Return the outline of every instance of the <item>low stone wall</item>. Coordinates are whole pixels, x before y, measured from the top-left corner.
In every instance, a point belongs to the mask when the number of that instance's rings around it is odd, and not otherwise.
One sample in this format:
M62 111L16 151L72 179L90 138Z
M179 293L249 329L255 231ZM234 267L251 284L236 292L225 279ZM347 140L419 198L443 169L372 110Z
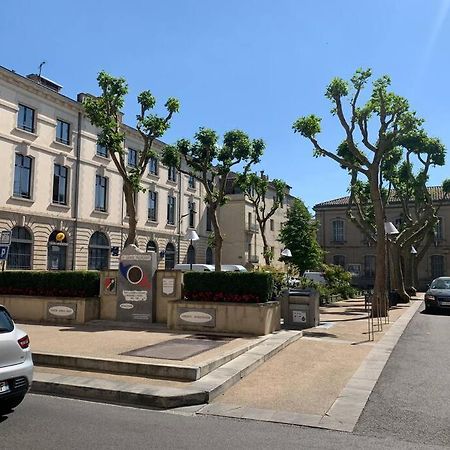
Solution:
M167 322L168 328L177 330L230 333L254 335L263 335L268 334L280 329L280 305L278 301L263 303L254 303L252 304L216 302L199 302L179 300L167 302L168 309Z
M83 324L91 320L95 320L99 318L100 306L99 298L52 297L24 296L16 295L12 296L4 295L0 295L0 303L6 307L16 322L22 321L27 322L70 324Z

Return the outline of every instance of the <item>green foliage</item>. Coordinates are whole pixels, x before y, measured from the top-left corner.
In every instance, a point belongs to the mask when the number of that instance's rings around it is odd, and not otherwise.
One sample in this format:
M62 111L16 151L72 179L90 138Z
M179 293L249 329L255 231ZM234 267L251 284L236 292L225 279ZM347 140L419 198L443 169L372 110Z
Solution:
M313 138L320 133L321 129L321 118L313 114L312 115L301 117L294 122L293 126L294 132L299 133L304 137L309 138Z
M94 271L60 271L56 272L48 271L6 271L0 273L0 294L7 295L57 296L60 297L91 297L98 296L99 292L99 273Z
M323 258L323 251L320 247L316 239L318 225L315 221L302 201L296 198L287 213L287 220L283 225L280 234L279 240L283 243L285 247L291 249L292 257L283 259L283 260L294 265L301 274L306 270L313 270L321 266Z
M263 272L187 272L184 276L184 292L186 299L196 301L202 300L209 301L221 301L228 302L249 303L266 302L272 299L274 287L274 283L272 274Z
M273 296L278 297L283 289L287 287L287 277L286 273L279 269L277 269L272 266L266 266L259 266L256 272L268 273L272 275L273 281Z
M356 290L351 285L352 276L350 272L346 271L341 266L337 265L328 265L324 264L323 267L324 277L327 282L327 287L332 295L340 295L343 299L347 299L352 297L356 295Z

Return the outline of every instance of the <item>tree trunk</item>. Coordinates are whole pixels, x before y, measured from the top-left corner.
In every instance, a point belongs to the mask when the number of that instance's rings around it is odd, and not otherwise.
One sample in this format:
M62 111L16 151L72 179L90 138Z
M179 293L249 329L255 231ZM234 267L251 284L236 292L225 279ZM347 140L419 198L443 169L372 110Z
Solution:
M398 245L394 242L388 242L388 247L390 250L391 262L390 266L391 270L388 274L391 280L391 290L395 290L398 294L403 302L407 303L411 300L409 296L405 290L404 278L401 263L401 250Z
M131 244L137 245L136 236L137 217L136 216L136 206L134 200L134 192L133 187L129 182L124 181L123 187L124 197L125 195L126 208L128 219L129 227L128 234L127 238L125 242L125 247Z
M403 259L405 264L404 281L405 289L408 294L408 292L412 292L416 289L415 287L416 285L414 281L414 275L413 258L416 257L409 252L404 252L403 255Z
M214 236L214 242L215 248L214 246L215 260L215 271L220 273L221 269L222 253L223 238L221 234L220 229L219 223L217 217L217 208L210 207L211 215L211 221L213 226Z
M258 221L259 226L263 243L263 256L265 261L265 265L270 266L271 262L271 256L269 253L269 248L267 240L265 233L266 224L260 221Z

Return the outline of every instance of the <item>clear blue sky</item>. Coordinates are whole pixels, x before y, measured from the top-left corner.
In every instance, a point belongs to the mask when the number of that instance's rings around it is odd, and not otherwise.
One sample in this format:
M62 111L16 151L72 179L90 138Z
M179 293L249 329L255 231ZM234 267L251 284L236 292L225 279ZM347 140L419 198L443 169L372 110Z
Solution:
M95 77L100 69L128 79L130 90L125 110L127 123L132 125L137 109L135 98L141 90L150 89L163 104L168 96L179 97L182 107L164 141L172 142L181 137L191 138L200 125L213 128L220 133L236 127L265 140L267 148L260 167L272 178L284 178L309 207L321 201L345 195L349 177L335 163L324 158L313 158L310 144L290 129L297 116L314 113L324 117L321 142L331 150L342 140L342 131L329 113L329 104L323 95L326 84L335 76L350 77L357 67L371 67L375 75L390 74L395 92L407 97L418 114L426 119L426 129L450 147L450 98L449 94L450 66L450 0L163 0L30 1L2 0L0 6L0 64L23 74L36 72L40 62L46 60L42 74L64 85L63 93L74 98L78 92L98 92ZM450 157L446 168L433 169L430 184L439 184L449 175Z

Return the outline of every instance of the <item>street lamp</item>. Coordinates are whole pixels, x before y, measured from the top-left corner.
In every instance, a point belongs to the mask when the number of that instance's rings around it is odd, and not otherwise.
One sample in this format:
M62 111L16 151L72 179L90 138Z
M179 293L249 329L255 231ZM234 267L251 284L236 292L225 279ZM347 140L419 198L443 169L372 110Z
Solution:
M200 239L198 235L195 230L191 229L189 229L186 233L185 238L189 240L190 240L190 244L192 247L192 242ZM192 272L192 260L191 258L190 265L190 269Z
M384 228L386 237L386 246L387 266L387 270L388 292L388 300L392 299L391 298L391 286L390 263L390 242L389 236L399 234L399 232L392 222L386 222L388 221L384 222Z
M193 210L190 210L189 212L185 214L180 216L178 222L178 238L177 257L177 262L179 265L180 261L180 247L181 235L181 231L182 219L190 215L191 213L196 214L197 214L197 211Z
M282 250L281 255L282 256L286 258L290 258L292 257L292 253L291 253L290 249L286 248ZM289 289L289 273L287 269L287 285ZM287 262L286 264L288 264Z

